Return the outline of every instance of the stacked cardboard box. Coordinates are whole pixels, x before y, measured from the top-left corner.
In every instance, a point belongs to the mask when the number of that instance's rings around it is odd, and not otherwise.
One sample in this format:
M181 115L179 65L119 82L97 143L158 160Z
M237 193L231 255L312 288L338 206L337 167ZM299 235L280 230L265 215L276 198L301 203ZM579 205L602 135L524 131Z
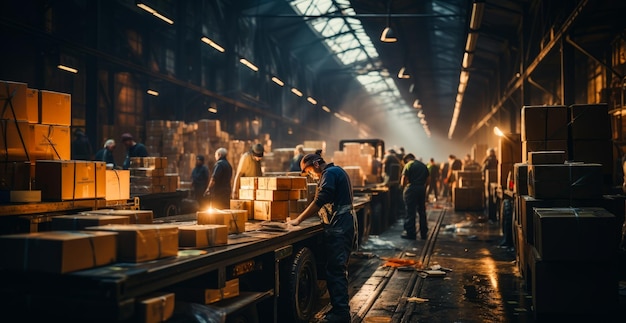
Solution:
M278 176L276 177L242 177L239 193L239 200L231 200L231 205L238 209L246 209L249 213L250 219L276 221L284 221L288 217L290 213L295 213L302 209L297 201L305 200L307 187L306 177L296 176Z
M128 218L128 223L133 224L152 224L154 216L152 210L127 210L105 209L100 209L98 210L84 211L79 214L86 215L98 215L121 216Z
M35 187L41 191L42 199L46 200L57 201L79 199L83 199L104 198L106 193L106 166L104 162L82 161L66 160L68 161L54 160L38 160L35 165Z
M341 166L347 172L354 187L362 187L368 182L376 182L376 176L373 172L374 157L375 149L370 144L350 143L345 143L342 151L335 151L333 155L333 161L337 166ZM360 171L356 169L360 167Z
M223 210L212 209L196 212L197 218L197 224L202 225L224 225L228 227L228 234L246 232L245 224L248 212L243 210L237 210L225 209Z
M178 188L179 182L179 178L178 174L166 174L166 170L168 163L168 159L165 157L133 157L129 168L130 172L130 194L134 195L139 194L153 193L170 192L175 192Z
M179 226L179 246L184 247L193 247L198 248L215 246L228 244L228 226L224 225L212 224L214 225L189 225Z

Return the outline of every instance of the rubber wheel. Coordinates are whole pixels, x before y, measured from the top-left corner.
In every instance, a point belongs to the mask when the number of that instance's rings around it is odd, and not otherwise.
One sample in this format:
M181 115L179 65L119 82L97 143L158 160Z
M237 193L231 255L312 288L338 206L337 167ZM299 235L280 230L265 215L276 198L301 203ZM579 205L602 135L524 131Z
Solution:
M163 209L163 212L164 216L174 216L178 214L176 205L171 203L166 203Z
M315 305L319 296L317 283L317 272L315 258L312 252L309 248L303 247L295 255L292 259L292 262L285 273L287 279L281 281L285 283L281 289L281 305L283 321L287 322L308 323L313 315Z

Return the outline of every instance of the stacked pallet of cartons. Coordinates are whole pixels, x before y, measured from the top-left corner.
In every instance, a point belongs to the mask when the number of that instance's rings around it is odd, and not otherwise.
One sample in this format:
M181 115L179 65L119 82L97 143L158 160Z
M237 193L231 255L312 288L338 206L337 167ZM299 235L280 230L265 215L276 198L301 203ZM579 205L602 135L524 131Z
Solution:
M167 157L131 157L130 174L130 194L132 195L152 193L175 192L179 186L179 176L176 174L166 174L165 170L167 169L168 161Z
M306 177L294 176L279 176L275 177L242 177L239 193L239 200L231 200L231 208L244 209L248 211L249 219L272 221L285 221L290 214L302 212L307 205L306 194L307 186Z

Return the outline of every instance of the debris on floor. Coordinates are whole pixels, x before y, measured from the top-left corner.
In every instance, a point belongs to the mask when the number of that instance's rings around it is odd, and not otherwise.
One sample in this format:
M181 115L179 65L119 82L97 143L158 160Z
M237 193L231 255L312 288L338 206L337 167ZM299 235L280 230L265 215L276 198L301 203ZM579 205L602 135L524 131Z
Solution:
M429 301L428 299L417 297L409 297L408 299L407 297L407 302L414 303L424 303Z

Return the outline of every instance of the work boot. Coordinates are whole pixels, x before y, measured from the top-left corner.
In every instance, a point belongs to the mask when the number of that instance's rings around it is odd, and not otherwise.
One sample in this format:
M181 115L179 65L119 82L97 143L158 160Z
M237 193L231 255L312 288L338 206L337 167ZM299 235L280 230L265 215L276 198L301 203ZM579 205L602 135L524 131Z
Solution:
M319 321L321 323L347 323L351 322L351 317L349 313L338 313L330 312L326 314L324 318Z

